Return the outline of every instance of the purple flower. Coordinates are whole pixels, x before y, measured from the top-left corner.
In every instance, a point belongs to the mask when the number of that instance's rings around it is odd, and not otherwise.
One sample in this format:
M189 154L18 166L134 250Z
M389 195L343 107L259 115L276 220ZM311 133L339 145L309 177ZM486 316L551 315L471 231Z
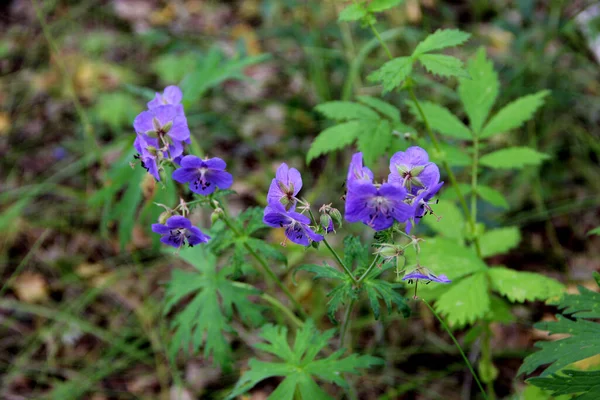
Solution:
M309 218L303 215L293 211L287 211L283 205L279 203L273 203L265 208L264 213L263 222L267 225L273 227L281 227L285 228L285 234L288 239L293 242L305 246L309 246L312 240L316 242L323 240L323 236L318 234L309 226L310 222Z
M134 143L134 147L138 153L135 157L141 161L141 166L147 170L157 181L161 181L160 180L159 170L157 162L157 143L154 143L150 137L148 141L142 136L138 134ZM157 138L153 140L157 142Z
M167 86L162 93L156 93L155 98L147 103L148 109L152 110L162 105L180 105L182 98L182 92L180 88L176 86Z
M405 275L402 279L404 281L408 281L408 283L412 283L413 280L417 281L420 280L431 282L431 281L439 283L451 283L451 280L448 279L446 275L442 274L438 276L434 275L430 270L424 267L419 266L413 271Z
M302 179L299 171L294 168L289 168L286 163L282 163L276 172L276 176L272 181L267 196L267 200L268 204L281 204L285 206L285 208L290 209L294 207L296 203L296 199L295 197L302 188Z
M141 113L136 117L133 124L136 132L140 134L144 134L150 137L158 137L162 143L169 138L173 141L189 141L190 137L190 133L185 115L183 113L183 105L161 105L157 107Z
M390 161L390 173L388 177L388 182L400 184L405 187L409 193L416 195L420 189L428 188L439 181L440 175L437 165L430 161L427 153L424 149L414 146L409 148L404 152L401 151L394 154Z
M162 235L161 242L176 248L180 248L187 243L191 247L198 244L207 242L210 238L209 236L204 234L199 228L192 226L191 222L186 218L182 216L172 216L166 220L166 224L152 224L152 231Z
M226 163L222 159L215 157L210 159L204 160L192 155L187 155L180 160L181 167L173 172L172 178L179 183L185 183L189 182L189 186L192 192L204 195L212 194L217 187L221 189L227 189L233 184L233 178L231 174L225 171Z
M347 176L347 184L348 188L351 184L358 183L373 183L373 175L372 171L368 168L363 166L363 162L362 153L358 152L353 155L349 168Z
M429 188L420 190L416 196L412 199L411 203L412 211L412 215L408 222L407 222L405 231L408 235L412 228L417 225L422 217L429 213L433 215L433 211L429 203L442 186L443 186L444 182L439 182L434 184Z
M349 187L346 197L345 218L350 222L362 222L377 231L380 231L391 227L395 221L404 222L410 218L412 210L411 206L404 202L407 192L402 186L390 183L385 183L378 187L374 184L369 182L361 183L356 182Z

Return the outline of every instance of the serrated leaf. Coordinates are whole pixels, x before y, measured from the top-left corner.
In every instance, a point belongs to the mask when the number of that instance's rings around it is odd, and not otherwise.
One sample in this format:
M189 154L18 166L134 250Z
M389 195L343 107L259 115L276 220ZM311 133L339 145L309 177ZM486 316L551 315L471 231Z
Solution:
M439 143L439 151L429 143L423 143L421 147L425 148L428 152L430 156L430 161L437 163L447 162L451 166L463 167L472 165L471 157L467 154L464 151L461 147L442 142L443 143ZM453 189L444 191L449 192Z
M573 400L595 400L600 399L600 371L584 371L568 370L546 377L536 377L530 379L526 382L551 392L553 396L578 394L578 396L569 398Z
M512 302L519 302L541 300L545 300L559 295L564 291L564 287L560 282L540 274L528 272L521 272L502 267L494 267L489 270L491 285L493 290L508 298Z
M328 118L340 121L362 119L368 119L379 120L380 116L374 111L372 109L361 104L347 101L329 101L331 102L322 103L315 107L316 110Z
M480 48L475 57L471 58L467 65L467 71L472 79L459 79L460 84L458 90L459 96L463 104L470 121L470 125L473 131L477 133L481 130L498 95L499 87L499 80L492 61L487 59L484 47Z
M563 309L563 313L571 316L577 318L600 319L600 293L595 292L582 286L578 287L580 295L567 295L563 297L559 303L560 308Z
M406 298L405 298L396 291L396 286L393 284L384 280L383 280L370 277L364 280L364 290L366 291L369 302L374 314L375 318L379 320L381 308L379 303L380 299L383 300L388 312L388 316L392 311L392 306L395 305L398 311L406 318L410 317L411 311Z
M479 319L484 317L490 310L490 299L488 291L488 285L485 271L481 271L451 284L450 288L437 299L435 305L435 309L447 318L448 323L454 327L461 327L473 323Z
M201 246L180 250L179 256L195 267L196 271L190 272L175 269L167 286L165 313L186 296L193 295L192 299L173 319L171 326L175 331L169 347L170 356L174 358L181 349L187 349L191 347L195 353L204 343L204 354L206 358L212 355L215 363L227 367L231 364L231 349L223 332L231 331L229 322L233 316L234 306L242 320L251 325L255 325L262 321L262 307L249 300L247 296L259 294L259 290L246 286L242 286L229 280L228 276L234 271L230 266L217 271L215 257Z
M374 129L370 131L365 131L360 134L358 138L358 149L362 152L365 165L372 165L377 159L377 158L385 153L389 147L392 138L392 134L390 124L387 120L380 120Z
M490 187L482 185L477 185L477 194L484 200L494 206L499 207L505 209L509 209L509 205L508 202L502 193Z
M519 229L516 227L505 227L486 231L480 238L479 242L482 257L488 257L499 254L503 254L507 252L511 249L517 247L521 239L521 235Z
M486 317L487 320L493 322L499 322L504 324L508 324L514 322L517 318L512 314L510 304L504 299L494 295L490 297L490 306L491 304L490 311Z
M362 3L356 3L350 5L340 12L338 19L340 21L354 21L359 20L365 17L368 13L366 9Z
M480 164L495 169L522 169L528 166L536 166L542 164L544 160L550 159L550 156L544 153L539 152L529 147L512 147L510 148L502 149L485 155L480 158Z
M363 268L367 268L368 264L369 252L369 245L363 245L359 237L350 235L345 237L343 242L344 246L344 264L352 269Z
M455 204L447 201L443 201L433 207L436 214L440 219L435 218L432 216L427 216L422 219L423 223L430 227L435 232L440 234L445 237L460 240L464 238L465 222L463 214Z
M463 67L462 61L452 56L436 54L423 54L418 57L419 62L423 65L428 72L443 77L451 77L453 76L465 78L471 78L467 72Z
M446 108L431 102L426 101L420 103L421 108L431 128L446 136L468 140L472 139L472 135L469 129L453 114ZM416 119L423 122L422 116L413 102L408 102L409 109Z
M486 265L472 250L461 245L456 240L450 239L442 238L428 239L420 244L421 250L419 257L420 264L428 268L437 275L441 274L445 274L449 279L454 280L469 274L487 269Z
M241 377L232 391L227 398L231 399L248 391L262 380L275 376L280 376L285 378L268 398L273 399L294 399L295 393L299 393L303 399L330 399L331 397L318 386L314 379L332 383L345 388L347 384L344 378L345 374L357 374L360 369L383 363L381 359L370 356L360 356L355 354L342 358L345 350L341 349L324 358L317 358L318 354L327 346L330 339L334 336L335 330L329 330L323 333L318 332L312 320L308 320L297 332L293 347L289 345L287 335L287 328L282 326L265 325L260 335L263 341L254 346L275 356L282 362L265 362L254 359L249 360L249 368Z
M409 57L399 57L387 62L380 68L369 75L368 80L372 82L379 82L382 84L384 93L392 91L395 88L402 85L405 80L410 74L412 72L413 64L413 60Z
M403 3L405 1L403 0L373 0L369 3L368 7L368 11L373 12L381 12L392 8Z
M366 125L360 121L351 121L333 126L322 131L314 140L307 154L307 163L319 156L348 146L354 142L354 141L363 130Z
M508 104L492 117L481 133L480 138L487 138L496 134L506 132L519 127L525 122L533 117L536 110L543 105L545 97L551 93L547 89L534 94L522 97Z
M400 122L400 112L398 108L380 99L374 97L368 96L357 96L357 98L360 102L365 104L377 111L383 115L389 118L395 122Z
M440 29L426 37L423 41L418 44L411 56L416 57L425 53L446 48L460 45L467 41L471 35L468 33L453 29Z

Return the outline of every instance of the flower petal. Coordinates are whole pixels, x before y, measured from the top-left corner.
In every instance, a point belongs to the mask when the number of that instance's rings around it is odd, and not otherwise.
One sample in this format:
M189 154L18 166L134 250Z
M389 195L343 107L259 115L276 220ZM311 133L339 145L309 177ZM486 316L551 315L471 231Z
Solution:
M162 234L160 235L169 234L170 232L170 228L165 225L161 224L152 224L152 231L155 233Z
M178 228L183 228L188 229L192 226L190 221L186 218L182 216L177 215L175 216L171 216L166 222L166 226L173 229Z
M231 174L225 171L219 170L208 170L205 176L206 180L221 189L227 189L231 186L233 182L233 178Z
M200 158L196 156L192 155L188 155L184 157L183 157L181 161L181 166L185 168L199 168L203 167L204 163L204 161Z
M214 157L207 160L204 160L205 166L210 169L219 170L225 170L226 166L226 162L220 158L216 157Z
M152 122L154 116L152 111L143 111L142 113L138 114L134 120L133 126L136 133L144 133L150 130L154 129Z
M172 179L180 183L185 183L190 182L196 180L199 176L198 170L194 168L185 168L181 167L183 168L179 168L172 173Z
M198 228L194 226L192 226L189 230L188 228L189 235L187 238L188 243L193 246L201 243L205 243L209 241L211 237L205 234Z

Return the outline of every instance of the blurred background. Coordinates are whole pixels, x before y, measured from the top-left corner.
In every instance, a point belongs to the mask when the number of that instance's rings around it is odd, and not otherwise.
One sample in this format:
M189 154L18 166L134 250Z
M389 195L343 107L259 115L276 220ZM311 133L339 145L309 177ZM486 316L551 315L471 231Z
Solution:
M176 205L175 190L158 186L141 168L131 169L134 117L145 108L145 103L166 85L181 84L194 144L191 151L224 158L235 178L232 212L263 203L276 166L284 161L303 171L305 194L309 199L340 203L350 149L305 164L306 150L326 123L313 109L321 101L351 99L358 94L379 95L380 89L364 78L387 59L361 24L337 23L337 15L346 3L332 0L105 0L3 0L0 9L0 398L10 400L37 398L68 399L170 399L221 398L238 378L238 372L222 371L200 355L169 363L164 349L169 323L161 311L165 284L174 265L173 260L161 254L156 237L148 229L162 210L152 202ZM519 270L536 271L558 279L574 291L577 284L592 286L592 272L600 269L600 237L586 234L600 223L600 9L598 1L534 0L409 0L378 18L377 27L392 39L388 42L394 54L407 54L423 37L439 28L458 28L474 35L455 55L465 61L482 45L498 70L502 85L495 110L518 97L548 88L553 92L535 118L516 133L496 139L508 145L530 145L553 156L550 161L522 173L488 172L481 180L507 194L510 209L482 208L480 217L492 225L519 225L524 239L518 249L493 261ZM395 365L389 374L360 376L361 398L451 399L468 398L473 385L457 352L426 312L406 320L393 315L382 326L365 308L354 324L370 327L357 341L367 343L374 337L383 340ZM551 318L556 309L538 303L516 306L514 323L494 326L493 348L500 373L496 387L499 397L539 399L514 374L541 334L531 327L533 322ZM462 117L453 80L438 81L430 76L419 75L418 97L443 104ZM307 277L293 287L288 269L279 271L301 302L313 307L314 315L325 316L323 295ZM404 106L406 92L388 94L385 99L401 108L403 122L418 127ZM307 255L298 245L286 248L290 268L306 261ZM263 382L248 398L263 399L271 392L277 380ZM251 353L243 342L237 346L238 368L244 368ZM193 217L209 227L209 215L197 209ZM269 232L269 241L278 244L280 232ZM256 332L249 331L243 340L255 341ZM386 170L384 160L373 169ZM468 171L457 169L458 176L468 176ZM324 316L321 328L331 326Z

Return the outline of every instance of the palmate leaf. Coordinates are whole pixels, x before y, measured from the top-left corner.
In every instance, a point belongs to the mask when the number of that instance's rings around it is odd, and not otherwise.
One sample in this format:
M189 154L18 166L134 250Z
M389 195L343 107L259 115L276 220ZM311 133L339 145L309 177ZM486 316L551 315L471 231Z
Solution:
M579 286L579 294L574 295L566 294L558 303L559 308L563 309L563 314L572 316L573 320L561 315L557 315L558 321L541 322L534 325L537 329L549 331L550 334L570 334L568 338L547 342L538 342L534 345L540 350L526 357L523 364L520 368L518 374L529 374L542 365L551 364L541 373L541 377L548 377L575 362L600 354L600 323L594 322L587 318L600 318L600 294ZM600 274L595 273L595 277L600 281ZM531 383L536 384L533 379Z
M481 271L460 280L458 282L452 283L448 290L439 296L435 304L435 309L447 318L448 323L454 327L461 327L465 325L470 324L485 316L490 310L490 296L489 296L487 279L485 271Z
M446 108L431 102L425 101L420 103L423 112L431 128L446 136L455 138L468 140L472 139L472 135L468 127L467 127L453 114ZM410 111L418 120L422 121L421 115L414 103L412 101L407 103Z
M471 34L454 29L440 29L426 37L423 41L418 44L411 56L416 57L425 53L450 47L454 47L462 44L470 38Z
M474 58L470 59L467 65L467 70L471 78L459 80L460 84L458 90L459 96L470 121L471 128L474 132L479 133L484 124L495 101L498 95L499 89L499 79L492 62L486 58L485 48L480 48Z
M499 254L505 253L518 245L521 239L520 230L516 227L505 227L487 231L479 238L481 254L482 257L488 257Z
M368 80L372 82L379 82L382 84L384 93L392 91L395 88L401 86L412 71L414 60L410 57L399 57L385 63L382 67L372 73L368 76Z
M518 127L531 118L537 109L543 105L545 97L551 94L547 89L534 94L522 97L510 103L493 116L484 128L480 135L480 138L487 138L493 135L509 131Z
M462 61L452 56L436 54L423 54L418 57L419 62L423 65L428 72L443 77L450 77L454 76L458 77L467 78L471 77L463 67Z
M262 330L260 336L264 341L254 345L258 349L271 354L282 360L278 362L266 362L255 359L249 360L249 368L241 377L227 398L232 399L250 390L258 383L265 379L276 376L285 378L268 398L272 400L286 399L293 400L298 392L303 399L328 399L332 398L316 384L315 379L332 383L345 388L347 384L343 375L348 373L357 374L362 369L381 364L383 360L370 356L360 356L356 354L343 358L344 348L324 358L318 358L319 353L327 347L328 343L335 333L334 329L321 333L316 328L312 320L308 320L296 333L296 337L291 347L288 341L287 328L282 326L266 325Z
M528 166L536 166L541 164L546 160L550 158L550 156L544 153L539 152L529 147L512 147L510 148L502 149L485 155L480 158L480 164L495 169L522 169Z
M420 244L421 250L419 257L420 264L428 268L434 273L438 275L443 274L447 275L449 279L454 280L473 273L486 270L488 266L470 249L465 247L453 239L438 237L434 239L427 239Z
M396 289L404 287L402 284L393 284L385 280L378 278L384 271L395 267L388 263L388 266L378 270L374 270L365 278L362 289L364 289L369 300L369 303L373 312L375 319L379 319L381 311L380 300L383 301L388 311L388 315L392 313L393 306L406 318L410 317L411 311L407 299L400 294Z
M460 240L464 238L465 228L465 220L463 214L453 202L443 201L435 206L435 210L436 214L441 216L441 219L437 220L434 216L428 216L422 219L422 222L431 228L435 232L440 234L445 237Z
M184 260L194 266L196 270L191 272L175 269L167 286L165 306L165 313L167 313L184 298L191 295L192 299L181 311L176 313L171 324L174 334L169 347L169 354L173 358L177 355L180 349L186 350L191 348L194 353L204 344L204 357L213 356L214 363L228 368L231 363L231 349L224 333L233 331L229 325L235 308L242 320L251 325L256 325L262 321L262 308L250 300L248 296L260 294L259 290L230 281L228 277L234 270L230 267L217 270L214 255L201 246L191 248L181 250L179 256Z
M502 267L494 267L489 269L488 273L490 278L491 286L493 290L508 298L512 302L519 302L541 300L546 300L553 297L558 296L564 291L564 285L555 280L540 274L528 272L522 272L509 269Z
M583 371L567 370L547 377L538 377L529 379L528 383L549 391L555 396L571 394L578 394L578 396L571 398L573 400L595 400L600 399L600 371Z

